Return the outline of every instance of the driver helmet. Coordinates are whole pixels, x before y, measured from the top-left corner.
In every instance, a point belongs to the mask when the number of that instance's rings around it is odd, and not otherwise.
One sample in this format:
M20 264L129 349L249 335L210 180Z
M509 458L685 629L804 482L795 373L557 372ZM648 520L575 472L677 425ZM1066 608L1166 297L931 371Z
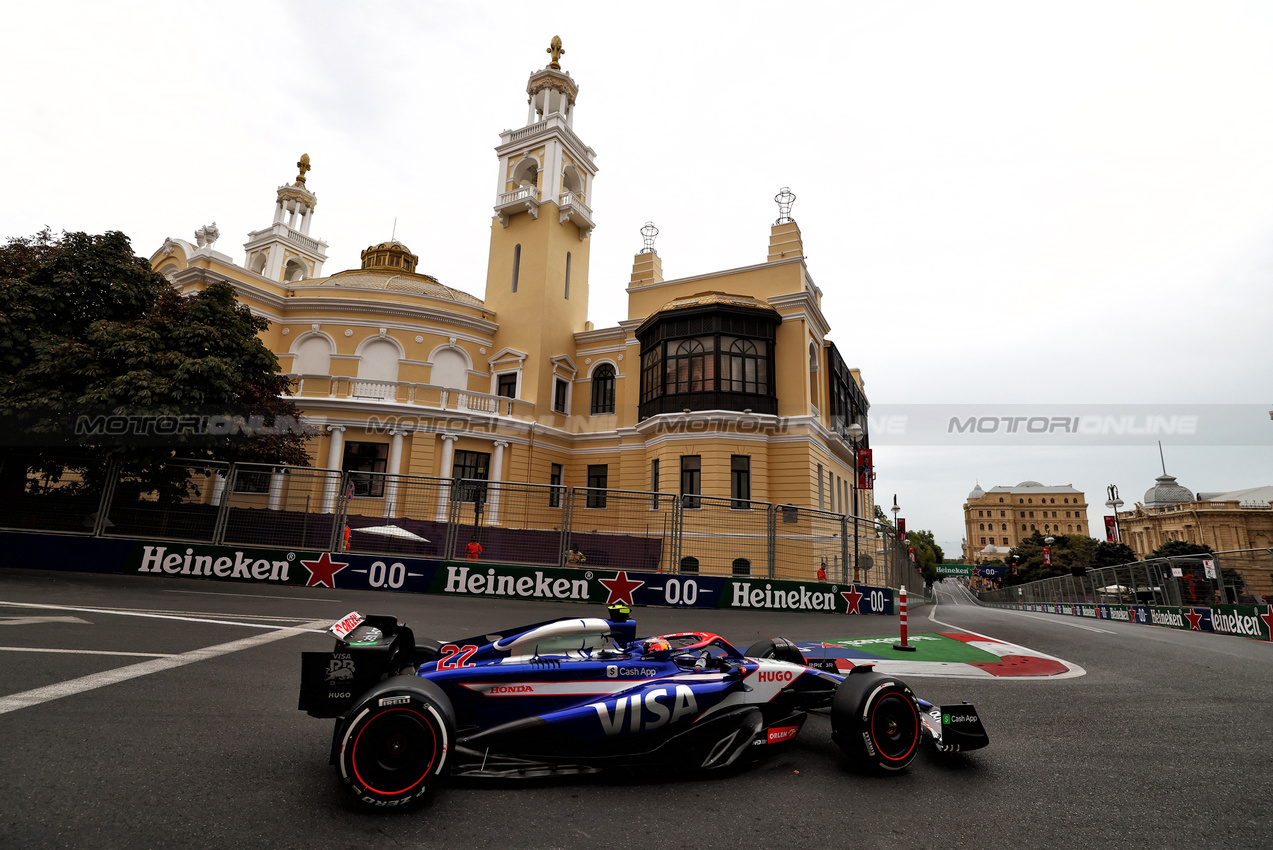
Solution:
M647 653L653 653L663 651L670 651L671 647L667 640L660 638L653 638L643 642L643 651Z

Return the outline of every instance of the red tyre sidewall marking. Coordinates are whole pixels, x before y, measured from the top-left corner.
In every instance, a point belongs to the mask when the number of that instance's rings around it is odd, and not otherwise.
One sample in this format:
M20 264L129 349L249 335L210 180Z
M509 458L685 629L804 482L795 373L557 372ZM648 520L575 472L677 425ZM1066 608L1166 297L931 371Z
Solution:
M430 774L436 761L438 751L437 736L432 725L425 716L415 709L405 708L396 708L380 712L361 728L354 740L350 755L350 765L358 782L366 789L383 796L393 796L402 794L416 787ZM357 750L361 736L373 723L393 713L403 711L413 714L423 720L432 737L433 745L433 753L428 766L422 773L419 779L407 786L397 791L383 791L375 788L365 781L358 772L357 761Z
M896 762L906 759L914 750L918 742L918 733L906 753L896 758L886 755L875 736L874 716L881 703L890 696L898 696L904 699L913 713L917 733L920 723L918 712L913 701L907 698L902 694L890 693L872 706L868 723L868 728L871 732L872 742L880 756L890 761Z

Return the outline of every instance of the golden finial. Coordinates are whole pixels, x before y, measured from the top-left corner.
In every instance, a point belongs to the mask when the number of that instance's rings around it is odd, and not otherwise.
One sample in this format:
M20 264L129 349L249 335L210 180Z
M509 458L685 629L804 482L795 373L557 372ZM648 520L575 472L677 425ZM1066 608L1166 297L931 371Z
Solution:
M554 35L551 41L550 46L546 51L551 54L552 61L547 67L554 70L560 70L559 58L565 53L559 36Z
M301 157L297 164L299 171L296 181L296 185L304 186L306 182L306 172L312 169L309 156L305 152Z

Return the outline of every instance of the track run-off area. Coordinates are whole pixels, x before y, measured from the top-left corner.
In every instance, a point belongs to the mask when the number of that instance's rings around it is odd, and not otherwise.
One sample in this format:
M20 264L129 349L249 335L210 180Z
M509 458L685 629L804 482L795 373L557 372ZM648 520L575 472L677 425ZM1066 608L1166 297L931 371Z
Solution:
M990 747L954 758L921 757L901 775L878 777L855 772L831 741L829 719L814 714L791 749L768 761L728 775L455 784L414 811L368 814L346 801L327 762L333 724L296 711L301 652L330 649L325 627L351 610L396 615L422 637L453 638L564 616L597 616L594 606L291 587L259 588L186 579L0 570L0 726L6 742L0 779L0 845L16 847L453 847L480 848L669 847L1267 847L1273 830L1273 781L1268 770L1273 702L1273 644L1241 638L981 607L963 586L948 580L936 586L932 605L911 596L910 639L917 651L892 658L898 617L635 608L639 634L713 630L741 647L778 634L851 664L871 663L906 680L918 695L936 703L974 702L990 736Z

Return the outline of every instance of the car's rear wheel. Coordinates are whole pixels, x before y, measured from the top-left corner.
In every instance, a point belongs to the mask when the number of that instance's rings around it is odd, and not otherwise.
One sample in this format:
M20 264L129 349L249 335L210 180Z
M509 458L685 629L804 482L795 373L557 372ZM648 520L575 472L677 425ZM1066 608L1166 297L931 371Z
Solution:
M913 760L920 747L921 725L918 705L909 687L894 677L872 672L850 673L837 688L831 707L833 739L845 754L857 765L873 771L891 772L903 769Z
M455 736L451 709L446 697L434 684L415 677L400 677L411 681L398 687L379 689L352 712L340 738L337 769L343 784L359 802L370 807L401 807L417 803L444 781Z

